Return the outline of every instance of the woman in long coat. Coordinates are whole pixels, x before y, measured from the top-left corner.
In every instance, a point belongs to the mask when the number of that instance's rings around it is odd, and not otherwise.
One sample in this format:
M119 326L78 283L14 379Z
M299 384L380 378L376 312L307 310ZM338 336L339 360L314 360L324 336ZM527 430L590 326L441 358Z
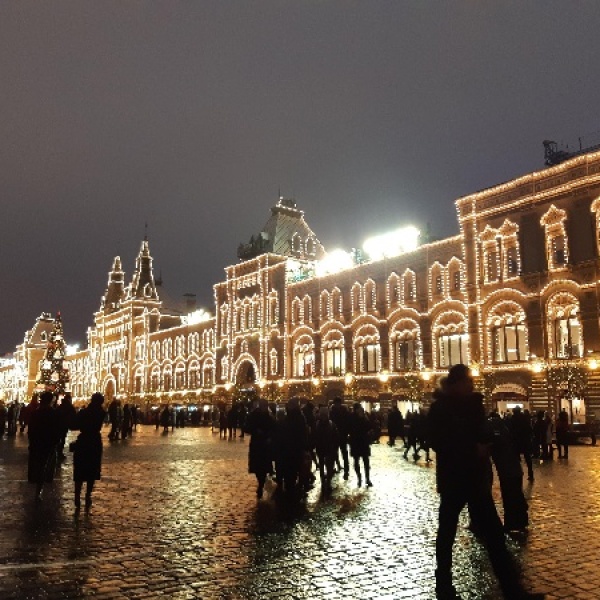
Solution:
M354 466L358 481L359 488L362 483L360 463L362 457L365 474L365 482L368 487L373 486L370 477L370 448L372 429L372 425L361 404L355 403L353 409L353 413L350 420L349 442L350 448L350 453L354 461Z
M246 431L251 437L249 447L249 472L255 474L258 483L257 494L258 499L262 498L266 475L273 472L273 465L272 438L275 426L275 422L269 410L268 403L266 399L260 399L258 403L258 407L251 412L246 420Z
M52 482L55 474L57 458L57 447L60 435L60 429L59 416L52 407L53 395L49 390L40 395L38 408L29 415L29 426L28 430L29 446L28 481L36 484L36 502L42 501L42 490L44 483Z
M80 411L77 416L75 429L80 431L74 446L74 462L75 502L76 511L80 509L80 500L83 483L87 482L85 501L85 507L88 511L92 504L92 493L95 481L101 478L102 447L101 430L107 413L102 407L104 400L102 393L94 393L88 406Z

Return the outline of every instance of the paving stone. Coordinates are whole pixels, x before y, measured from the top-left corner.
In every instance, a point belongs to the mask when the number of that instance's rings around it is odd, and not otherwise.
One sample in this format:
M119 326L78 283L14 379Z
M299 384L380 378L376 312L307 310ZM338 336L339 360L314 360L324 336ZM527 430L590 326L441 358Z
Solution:
M221 441L208 429L182 429L165 436L146 426L124 442L105 443L103 478L96 486L91 513L74 514L71 455L61 466L56 480L38 507L33 501L33 489L27 483L27 436L0 440L0 503L3 525L0 540L0 599L31 599L90 598L107 600L159 598L245 600L428 599L433 598L434 553L438 500L433 467L403 460L401 450L382 444L373 446L373 489L357 488L355 479L335 481L333 497L322 501L317 485L301 507L283 506L272 498L274 482L267 482L265 499L256 502L254 478L247 473L247 440ZM600 448L572 447L569 460L535 464L536 483L526 486L532 526L526 539L510 542L530 586L549 592L548 599L598 599L600 586L600 511L594 499L600 484ZM463 514L455 548L455 582L464 597L473 600L494 600L501 597L485 553L466 529L467 517ZM500 494L496 484L494 494L501 513Z

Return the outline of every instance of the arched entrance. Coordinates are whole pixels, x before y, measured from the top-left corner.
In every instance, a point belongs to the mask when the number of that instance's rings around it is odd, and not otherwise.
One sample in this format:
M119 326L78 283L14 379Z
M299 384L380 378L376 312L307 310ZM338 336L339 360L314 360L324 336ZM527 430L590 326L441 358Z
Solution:
M109 379L106 383L104 392L105 402L109 403L114 399L115 395L115 383L113 379Z
M235 377L235 383L242 387L251 386L256 382L257 377L256 370L256 366L254 362L249 360L242 360L238 366Z
M517 405L522 409L530 409L527 391L523 386L517 383L503 383L495 387L492 394L492 400L497 409L500 414L512 413L512 411Z

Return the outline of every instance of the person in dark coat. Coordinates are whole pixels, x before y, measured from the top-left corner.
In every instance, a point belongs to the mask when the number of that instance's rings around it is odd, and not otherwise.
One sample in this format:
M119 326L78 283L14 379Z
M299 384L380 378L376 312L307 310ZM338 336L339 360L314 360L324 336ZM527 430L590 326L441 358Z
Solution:
M109 403L108 410L108 415L111 427L111 429L108 436L110 440L115 440L119 439L120 433L121 424L122 416L122 412L120 404L120 401L115 398Z
M123 414L121 430L121 435L122 439L132 435L133 427L133 421L131 409L130 405L126 402L123 407Z
M269 410L268 401L264 399L260 399L257 406L248 416L245 423L246 431L251 437L249 447L249 473L255 474L258 484L256 493L258 498L262 498L267 475L273 473L273 456L272 439L275 427L275 422Z
M27 427L29 423L29 419L31 414L37 409L39 405L39 401L38 394L34 393L28 405L23 408L21 412L22 414L22 420L21 433L23 433Z
M496 510L491 491L491 466L489 456L494 436L486 422L482 395L473 391L473 384L468 367L461 364L451 367L443 389L434 391L434 401L429 412L430 443L436 454L436 470L437 488L440 495L439 522L436 544L436 595L439 600L455 600L459 597L452 583L452 552L460 513L466 505L488 552L492 566L505 597L511 600L542 599L544 595L530 594L523 588L515 562L507 548L502 524Z
M349 437L350 453L353 459L355 472L357 477L359 488L362 484L362 480L360 462L362 458L364 469L366 486L370 487L373 485L370 479L370 445L372 437L372 425L371 420L367 417L361 403L355 403L353 407L353 412L350 419Z
M248 409L245 402L239 403L238 414L238 426L240 430L240 438L245 438L246 421L248 414Z
M235 437L237 437L238 417L238 405L234 402L231 407L227 413L227 421L228 437L230 440Z
M90 404L78 413L74 428L80 432L74 444L74 468L73 477L75 484L75 509L80 510L82 484L86 481L85 509L90 510L92 503L92 493L95 482L101 478L102 448L101 430L106 414L102 406L104 402L104 396L100 393L94 393L91 398Z
M349 462L348 445L349 425L350 415L347 408L342 402L341 397L335 397L330 412L330 419L336 427L338 434L338 453L342 455L343 464L344 480L348 480L349 474ZM339 456L336 456L337 465L340 471Z
M508 425L515 448L519 456L523 455L528 471L528 480L533 483L534 477L532 461L532 455L533 435L531 421L529 414L522 411L520 406L516 406L513 410L513 414L508 423Z
M330 419L327 407L321 407L319 410L319 415L314 427L313 437L320 476L322 494L328 494L331 490L331 483L334 473L334 469L338 448L338 435L337 428Z
M404 438L404 420L402 414L395 404L391 409L388 416L388 436L389 438L388 445L394 447L396 438L399 437Z
M569 448L568 443L569 421L568 413L564 409L560 411L556 424L556 439L558 454L558 458L563 458L568 459L568 452Z
M7 410L3 402L1 400L0 402L0 438L2 438L5 432L7 419Z
M165 405L160 414L160 424L163 428L163 433L168 433L171 417L169 405Z
M490 415L489 421L494 435L491 454L499 479L504 511L504 527L507 532L525 532L529 524L528 513L528 505L522 490L523 474L519 454L515 447L513 439L506 423L496 411Z
M226 409L222 407L219 411L219 430L220 438L227 439L227 426L228 422Z
M67 392L61 401L61 404L56 409L58 416L59 414L60 428L60 437L58 445L58 452L61 459L65 459L64 449L67 433L73 426L76 415L76 408L73 406L71 394Z
M46 391L40 395L38 408L30 414L28 427L29 449L28 481L36 484L36 503L42 500L42 490L45 483L52 482L55 474L57 458L57 445L61 434L59 417L52 404L54 398L52 392Z
M303 487L307 482L301 480L301 471L306 462L308 443L308 429L305 418L300 409L300 403L298 398L290 398L287 403L286 415L282 425L281 437L282 445L281 449L283 460L283 488L286 493L292 495L298 492L306 491Z

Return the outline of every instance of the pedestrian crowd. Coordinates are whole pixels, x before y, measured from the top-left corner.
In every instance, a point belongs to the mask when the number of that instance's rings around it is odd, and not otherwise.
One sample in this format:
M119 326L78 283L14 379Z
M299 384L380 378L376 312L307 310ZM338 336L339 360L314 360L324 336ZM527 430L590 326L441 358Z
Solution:
M475 391L469 369L463 365L454 365L434 393L430 411L416 410L403 415L396 405L387 414L388 445L392 447L401 439L404 459L417 462L423 453L427 465L432 462L430 451L435 451L436 487L440 498L438 531L436 541L436 595L439 600L453 600L460 598L452 580L452 552L461 511L466 507L470 518L469 529L485 546L505 597L514 600L538 599L545 595L527 592L522 585L519 571L506 544L506 535L525 534L529 525L528 505L523 492L523 459L530 484L534 481L533 460L552 461L555 447L561 460L569 457L569 417L563 409L555 420L542 410L533 417L517 405L510 415L485 414L482 395ZM293 397L283 407L260 398L252 406L247 402L234 402L230 408L216 408L211 418L218 426L220 439L231 440L249 435L248 470L257 479L256 497L263 498L268 478L273 482L273 497L295 502L302 501L319 479L321 495L327 497L333 492L336 474L348 481L353 470L356 486L373 487L370 457L372 444L379 443L382 427L378 412L366 413L362 404L357 402L348 407L339 396L328 405L315 406L311 401ZM80 511L82 491L85 483L85 510L91 509L94 484L101 476L102 452L101 428L105 423L111 427L107 438L112 442L132 437L140 420L140 412L136 406L113 399L105 411L103 394L95 393L86 407L77 412L68 393L58 400L51 391L34 395L29 405L0 405L0 437L27 432L29 443L28 480L36 485L35 502L41 502L44 485L53 479L59 464L66 458L65 447L69 430L78 432L77 438L68 445L73 457L74 502L76 511ZM167 405L153 411L151 418L157 430L162 426L164 434L185 425L188 415L185 410ZM493 464L498 478L503 507L503 521L499 517L492 495Z

